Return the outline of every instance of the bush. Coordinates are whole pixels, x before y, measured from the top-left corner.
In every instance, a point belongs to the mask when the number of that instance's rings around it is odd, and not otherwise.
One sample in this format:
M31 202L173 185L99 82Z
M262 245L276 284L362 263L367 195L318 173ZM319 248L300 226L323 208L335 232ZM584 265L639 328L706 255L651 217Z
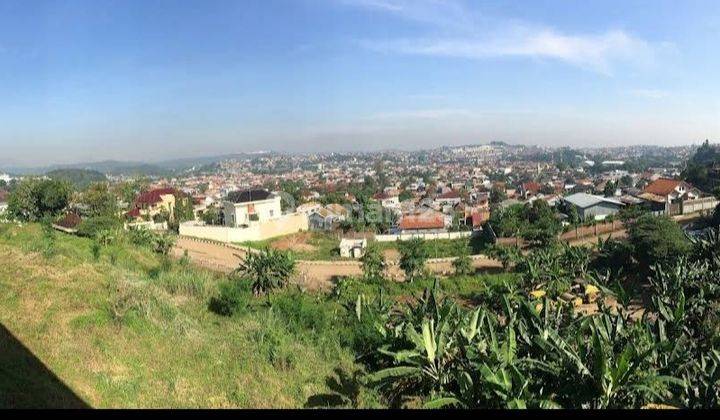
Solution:
M226 281L219 285L219 295L210 299L209 309L214 313L225 316L232 316L246 312L250 303L251 297L249 288L239 281Z
M634 255L642 269L648 270L652 265L671 263L686 254L690 248L690 244L680 226L671 219L665 216L655 216L647 214L638 218L629 228L629 238L634 250Z
M95 238L100 232L107 231L113 231L121 229L122 225L121 221L117 218L109 216L99 216L85 219L78 225L78 235L88 237Z
M314 296L298 292L280 294L274 299L272 308L278 315L284 319L289 330L297 334L301 334L308 331L320 333L332 330L333 320L333 315L327 303Z

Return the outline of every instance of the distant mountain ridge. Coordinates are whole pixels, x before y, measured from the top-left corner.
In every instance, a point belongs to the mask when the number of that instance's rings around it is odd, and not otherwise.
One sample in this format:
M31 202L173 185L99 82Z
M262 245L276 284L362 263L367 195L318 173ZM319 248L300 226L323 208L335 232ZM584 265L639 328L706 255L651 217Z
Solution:
M55 170L74 169L90 170L112 175L130 175L167 176L176 171L182 171L196 167L215 163L223 160L260 155L256 153L236 153L224 155L190 158L181 158L151 163L135 161L127 161L107 160L95 162L84 162L68 164L60 164L32 167L14 166L0 167L0 172L5 172L17 175L41 175ZM266 154L271 152L262 152Z

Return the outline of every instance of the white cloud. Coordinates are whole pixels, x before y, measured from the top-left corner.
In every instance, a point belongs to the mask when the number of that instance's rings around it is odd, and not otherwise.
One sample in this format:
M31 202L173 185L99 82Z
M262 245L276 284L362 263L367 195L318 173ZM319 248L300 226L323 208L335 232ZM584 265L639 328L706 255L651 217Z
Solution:
M621 64L642 67L654 64L659 53L672 49L669 43L651 43L623 30L611 29L597 33L565 33L555 28L504 18L493 18L479 15L460 2L449 0L344 0L348 4L390 14L401 19L425 23L429 28L440 28L442 35L412 38L360 40L359 45L370 50L384 53L459 58L478 60L498 57L542 59L554 60L607 75L613 74Z

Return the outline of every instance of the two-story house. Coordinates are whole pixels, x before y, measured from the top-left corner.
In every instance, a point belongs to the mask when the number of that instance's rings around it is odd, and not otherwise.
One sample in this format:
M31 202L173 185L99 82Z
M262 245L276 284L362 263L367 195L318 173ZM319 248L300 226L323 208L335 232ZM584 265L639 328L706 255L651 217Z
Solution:
M281 197L266 190L262 189L251 189L247 190L229 192L223 203L223 215L226 226L233 227L249 226L253 223L259 223L280 218L282 214L281 207Z

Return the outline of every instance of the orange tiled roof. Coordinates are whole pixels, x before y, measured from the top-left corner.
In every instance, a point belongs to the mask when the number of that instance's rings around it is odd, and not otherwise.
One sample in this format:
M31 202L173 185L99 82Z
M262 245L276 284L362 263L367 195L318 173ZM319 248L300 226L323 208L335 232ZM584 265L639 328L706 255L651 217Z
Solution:
M676 180L664 178L661 178L649 184L644 190L644 192L648 193L662 196L666 196L672 193L678 185L685 183L680 180Z
M439 229L444 228L444 219L442 215L406 215L400 220L399 227L402 230Z

